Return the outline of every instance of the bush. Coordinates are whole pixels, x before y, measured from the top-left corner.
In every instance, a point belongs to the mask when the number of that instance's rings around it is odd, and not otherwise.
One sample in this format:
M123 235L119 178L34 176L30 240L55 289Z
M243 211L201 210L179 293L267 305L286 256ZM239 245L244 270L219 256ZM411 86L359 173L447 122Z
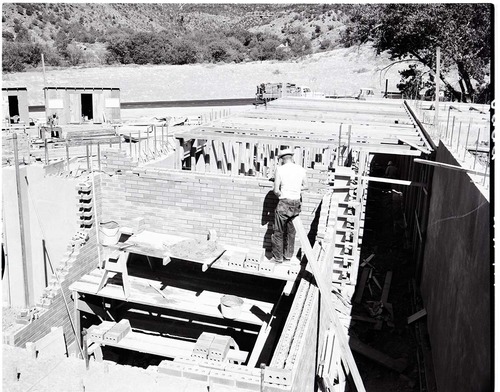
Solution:
M27 43L5 42L2 48L2 69L6 72L20 72L24 70L27 65L35 67L38 66L41 61L42 48L39 44Z
M11 32L7 31L3 30L5 31L2 31L2 38L4 39L8 42L13 42L14 40L14 36Z

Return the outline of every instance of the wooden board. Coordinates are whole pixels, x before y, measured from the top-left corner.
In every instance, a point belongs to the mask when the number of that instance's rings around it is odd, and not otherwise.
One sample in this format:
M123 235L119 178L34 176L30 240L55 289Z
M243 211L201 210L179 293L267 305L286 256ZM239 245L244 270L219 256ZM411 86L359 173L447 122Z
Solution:
M170 338L156 335L151 335L132 331L127 333L119 342L111 342L107 341L101 344L140 352L147 353L169 358L175 358L179 357L186 358L190 357L196 342ZM230 349L226 357L231 361L241 363L245 362L248 356L248 352L232 349Z
M382 365L399 373L403 372L407 366L405 359L398 360L391 357L367 345L360 341L356 338L351 336L349 339L349 345L351 349Z
M222 295L216 292L187 290L169 286L162 291L163 295L157 292L161 289L161 282L135 277L129 277L130 285L130 295L126 299L120 282L111 278L105 287L97 292L102 272L97 269L71 285L71 290L84 293L135 303L152 306L199 315L223 319L220 309L220 299ZM255 325L260 325L268 319L273 307L272 303L243 298L244 302L240 316L234 321Z

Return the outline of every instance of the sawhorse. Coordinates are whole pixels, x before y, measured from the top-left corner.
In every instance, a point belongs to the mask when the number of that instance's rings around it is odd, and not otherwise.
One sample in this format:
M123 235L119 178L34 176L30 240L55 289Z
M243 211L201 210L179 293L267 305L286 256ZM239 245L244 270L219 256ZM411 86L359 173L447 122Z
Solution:
M111 255L105 263L103 275L97 291L98 292L105 286L109 277L109 272L113 272L120 273L122 277L123 287L125 298L128 298L130 294L130 284L127 267L127 263L129 255L129 252L125 250L118 250Z

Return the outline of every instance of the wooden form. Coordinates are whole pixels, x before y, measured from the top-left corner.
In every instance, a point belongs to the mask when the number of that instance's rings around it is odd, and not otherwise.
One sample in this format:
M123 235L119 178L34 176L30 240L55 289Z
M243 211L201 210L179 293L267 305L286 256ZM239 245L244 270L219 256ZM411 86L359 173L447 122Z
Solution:
M342 353L342 360L344 364L348 368L356 386L356 390L359 392L365 391L364 385L358 370L353 356L348 344L348 339L338 317L336 311L331 302L325 301L327 314L332 322L336 337L339 339L340 347L339 347ZM331 290L329 283L324 281L319 273L317 265L317 259L310 244L306 233L299 216L292 221L300 239L301 245L304 250L308 260L308 264L312 271L319 290L322 296L329 299Z

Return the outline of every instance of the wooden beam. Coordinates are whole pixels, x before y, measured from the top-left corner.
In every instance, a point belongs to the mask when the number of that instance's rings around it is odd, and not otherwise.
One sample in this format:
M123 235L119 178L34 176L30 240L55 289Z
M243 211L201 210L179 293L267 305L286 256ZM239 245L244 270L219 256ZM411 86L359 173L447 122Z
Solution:
M369 268L363 268L359 283L358 283L356 295L354 299L354 302L360 304L361 300L364 290L366 283L370 270Z
M335 330L336 336L339 340L343 363L350 370L357 392L362 392L366 391L355 361L349 346L346 333L330 300L331 292L331 288L321 279L321 275L317 272L319 271L316 258L308 239L303 225L300 216L293 219L293 224L299 237L302 247L304 250L310 267L314 276L322 297L325 298L326 310L333 324Z
M460 171L483 176L485 175L489 177L490 175L489 173L485 173L481 171L477 171L475 170L469 169L459 166L452 165L439 162L415 158L413 162L442 168L453 170Z
M413 186L422 187L427 185L424 183L412 181L395 179L389 178L378 177L366 176L362 176L361 179L370 181L375 182L394 184L398 185Z
M427 315L425 308L417 312L407 318L407 324L410 324L419 319Z
M423 146L420 146L410 141L406 138L400 137L397 138L404 143L405 143L426 154L430 154L432 152Z
M382 303L385 304L387 303L390 287L391 282L392 278L392 271L388 271L386 275L386 276L383 289L382 291L381 300Z
M378 363L390 369L394 370L399 373L403 372L407 366L406 361L402 359L398 360L391 357L367 345L356 338L351 336L349 340L349 344L352 349L353 350Z

